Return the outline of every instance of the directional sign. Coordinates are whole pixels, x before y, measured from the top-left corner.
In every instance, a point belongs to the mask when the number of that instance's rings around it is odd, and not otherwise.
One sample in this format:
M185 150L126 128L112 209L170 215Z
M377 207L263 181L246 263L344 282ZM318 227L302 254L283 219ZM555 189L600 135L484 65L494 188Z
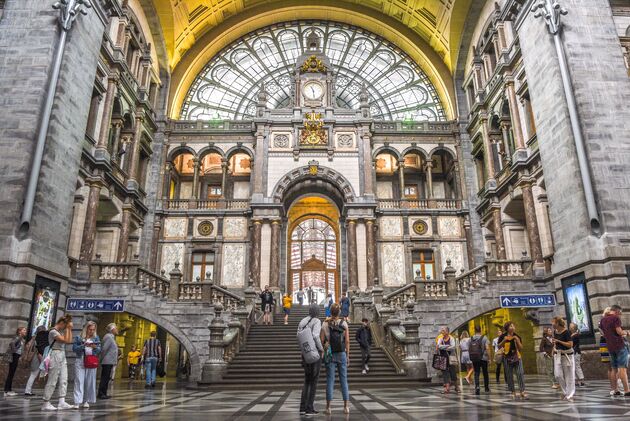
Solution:
M66 311L71 312L124 312L125 300L121 299L86 299L68 298L66 302Z
M552 307L556 306L555 294L551 293L543 293L541 294L522 294L500 295L500 304L501 308L520 308L529 307L533 308L548 307Z

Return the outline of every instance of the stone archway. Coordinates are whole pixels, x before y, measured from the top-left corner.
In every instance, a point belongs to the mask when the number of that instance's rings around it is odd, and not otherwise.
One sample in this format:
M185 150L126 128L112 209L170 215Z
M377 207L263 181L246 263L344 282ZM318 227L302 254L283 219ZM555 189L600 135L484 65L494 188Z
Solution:
M335 196L336 202L350 203L355 201L356 194L351 184L344 176L331 168L318 165L316 162L311 165L299 167L284 175L278 182L274 188L271 197L275 203L286 203L291 189L298 185L307 185L314 189L319 189L321 193L331 192Z

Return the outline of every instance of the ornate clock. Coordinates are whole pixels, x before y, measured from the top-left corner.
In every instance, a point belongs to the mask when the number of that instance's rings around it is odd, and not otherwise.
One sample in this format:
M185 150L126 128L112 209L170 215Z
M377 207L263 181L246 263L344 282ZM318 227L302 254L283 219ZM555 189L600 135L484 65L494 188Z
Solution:
M320 82L314 81L309 81L304 84L302 91L303 95L304 95L305 99L313 101L320 100L323 96L324 92L324 88Z

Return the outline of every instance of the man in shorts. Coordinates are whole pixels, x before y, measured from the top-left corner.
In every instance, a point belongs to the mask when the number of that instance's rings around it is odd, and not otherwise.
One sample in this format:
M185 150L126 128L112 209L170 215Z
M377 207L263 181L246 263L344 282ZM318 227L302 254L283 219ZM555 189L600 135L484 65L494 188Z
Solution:
M609 314L603 318L600 323L600 327L605 337L610 357L611 368L621 381L624 389L624 396L630 396L630 388L628 384L627 370L629 354L624 342L624 336L629 334L621 328L621 307L617 305L613 305ZM617 389L614 393L617 394Z

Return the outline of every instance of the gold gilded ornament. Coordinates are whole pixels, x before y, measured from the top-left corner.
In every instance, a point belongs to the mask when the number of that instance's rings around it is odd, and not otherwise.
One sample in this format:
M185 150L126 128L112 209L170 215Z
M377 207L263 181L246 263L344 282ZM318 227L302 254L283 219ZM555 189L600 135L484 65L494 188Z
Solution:
M304 123L304 127L301 132L300 139L300 145L307 146L327 146L327 135L321 113L307 113Z
M414 232L418 235L422 235L426 234L428 230L428 226L426 222L422 220L417 220L413 223L412 227Z
M325 73L327 69L324 63L314 55L309 56L299 69L303 73Z
M214 229L213 223L210 221L203 221L201 222L200 222L197 229L198 229L198 233L202 236L210 236L212 233Z

